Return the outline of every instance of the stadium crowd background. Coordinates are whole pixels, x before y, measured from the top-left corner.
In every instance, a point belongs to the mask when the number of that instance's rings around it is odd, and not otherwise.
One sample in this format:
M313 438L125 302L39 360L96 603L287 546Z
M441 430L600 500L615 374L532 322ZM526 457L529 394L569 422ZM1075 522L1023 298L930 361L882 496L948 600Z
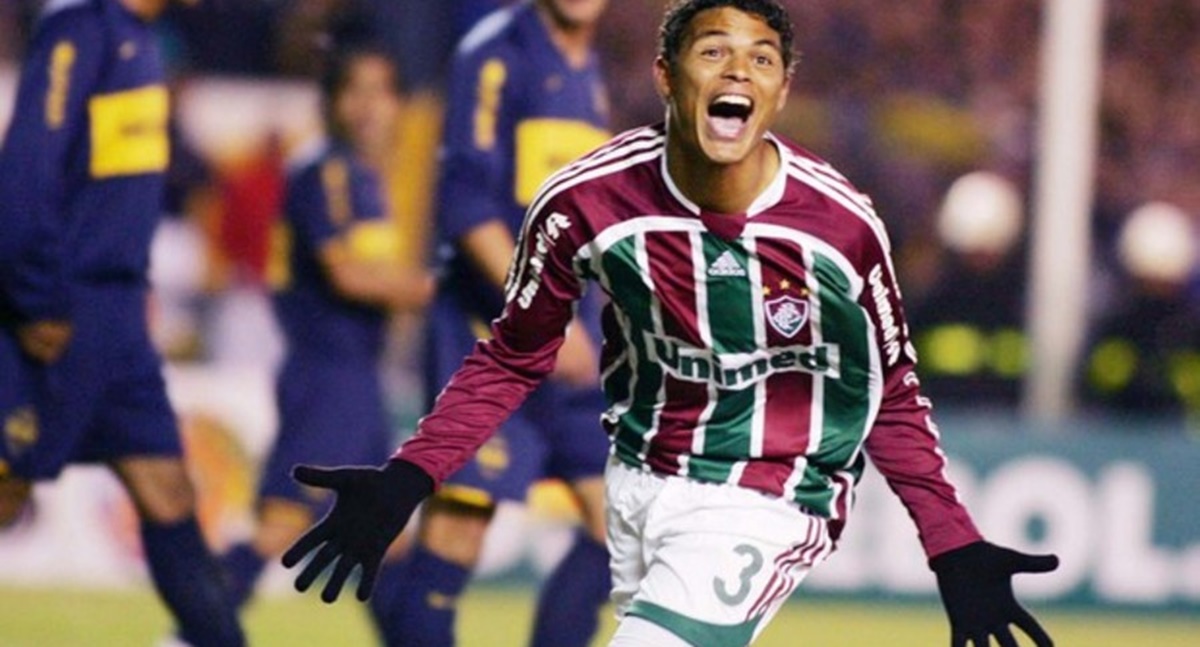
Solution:
M793 1L801 56L790 104L777 129L829 160L872 196L889 227L934 402L944 407L985 402L1012 411L1028 361L1023 355L1026 221L1031 195L1037 115L1041 2L1031 0L974 3L957 0L916 0L881 9L868 0ZM400 60L409 105L398 131L391 195L412 263L429 263L430 191L435 178L440 84L455 42L478 18L504 1L338 0L209 0L177 3L160 28L177 87L179 122L163 246L160 330L165 352L176 361L232 360L271 362L280 353L263 297L271 281L270 240L287 161L310 146L318 129L312 85L333 42L366 38L381 42ZM1078 396L1087 406L1197 421L1200 404L1200 293L1196 257L1200 211L1200 47L1200 0L1114 1L1106 3L1100 134L1093 222L1092 331L1080 365ZM662 118L649 73L661 0L612 0L598 37L610 93L614 131ZM9 80L0 97L0 123L39 1L10 0L0 5L0 67ZM402 418L419 414L410 356L419 325L401 321L391 379ZM258 121L238 117L237 96L258 96ZM957 191L957 201L944 199L954 180L980 170ZM1134 213L1143 215L1141 227L1126 227ZM1114 329L1126 337L1105 346Z

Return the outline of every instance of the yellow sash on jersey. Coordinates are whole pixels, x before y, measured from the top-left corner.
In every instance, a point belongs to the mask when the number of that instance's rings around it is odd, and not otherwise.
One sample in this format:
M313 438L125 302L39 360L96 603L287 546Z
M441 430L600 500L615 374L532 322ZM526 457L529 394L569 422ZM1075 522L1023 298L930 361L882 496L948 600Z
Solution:
M91 121L91 151L90 170L92 177L98 179L165 171L169 161L169 144L167 130L169 111L169 100L166 88L160 84L131 90L98 95L89 100L89 114Z
M604 143L610 137L607 131L582 121L550 118L536 118L522 121L516 128L516 165L514 194L518 203L526 207L531 203L541 185L549 176L577 158Z

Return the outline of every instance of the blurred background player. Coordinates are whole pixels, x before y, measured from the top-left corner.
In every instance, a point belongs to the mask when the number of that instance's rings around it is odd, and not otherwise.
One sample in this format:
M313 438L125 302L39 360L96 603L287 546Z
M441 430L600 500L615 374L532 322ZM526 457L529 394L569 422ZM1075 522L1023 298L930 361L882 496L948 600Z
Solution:
M1173 428L1185 418L1193 432L1200 428L1200 312L1188 294L1188 282L1197 266L1197 228L1188 214L1174 204L1158 201L1141 205L1128 216L1117 237L1116 254L1119 267L1118 288L1113 291L1112 303L1095 325L1083 367L1083 399L1091 408L1128 421L1171 419Z
M275 235L278 257L268 279L275 283L275 312L286 338L287 354L276 381L279 430L261 476L256 530L252 540L233 546L222 559L238 606L247 601L266 561L279 555L330 503L319 491L299 487L288 477L293 464L320 460L343 464L378 463L393 443L379 372L390 313L422 309L433 295L433 277L401 268L397 230L389 215L379 176L380 165L389 153L401 109L397 68L382 50L365 45L350 47L336 56L321 86L329 143L287 178L283 228Z
M437 231L447 269L431 311L426 365L428 396L435 397L503 308L503 287L524 213L541 182L559 168L607 139L607 99L592 44L594 30L608 0L538 0L520 3L488 15L461 41L450 73L437 208ZM558 355L557 372L476 456L424 508L418 545L404 564L404 578L384 578L371 601L378 615L386 614L385 632L391 645L450 645L453 641L454 606L478 560L485 533L499 500L522 500L533 481L545 476L561 478L571 487L582 509L583 524L569 552L543 585L532 638L533 645L586 645L597 628L597 614L609 591L608 557L604 544L602 475L608 446L598 422L605 405L598 384L599 303L585 299Z
M13 259L0 269L0 357L3 400L0 406L8 441L0 451L0 484L6 523L18 511L32 481L55 479L69 462L99 462L109 465L130 494L139 516L144 552L156 587L176 619L180 636L192 645L231 646L245 642L218 568L203 540L195 516L195 494L183 464L180 437L160 372L160 360L147 334L147 269L150 239L158 219L170 150L167 131L169 104L162 63L151 25L169 0L66 0L49 4L39 22L25 62L13 118L0 159L0 226L21 243Z
M1021 198L1014 184L993 172L977 171L962 176L951 185L938 212L936 228L942 247L935 277L929 290L918 299L909 318L922 368L922 388L932 400L947 408L966 407L1007 412L1015 412L1026 367L1026 340L1024 331L1025 265L1022 242L1023 219Z

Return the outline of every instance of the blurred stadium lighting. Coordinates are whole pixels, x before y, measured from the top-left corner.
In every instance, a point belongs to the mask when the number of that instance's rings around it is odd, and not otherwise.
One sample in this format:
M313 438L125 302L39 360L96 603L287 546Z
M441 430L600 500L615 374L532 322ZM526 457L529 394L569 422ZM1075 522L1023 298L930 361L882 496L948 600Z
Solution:
M1059 421L1073 412L1071 382L1086 330L1090 255L1090 224L1095 181L1104 0L1046 0L1043 6L1042 53L1034 210L1032 222L1031 286L1027 320L1031 343L1032 368L1025 385L1023 408L1026 414L1041 422Z

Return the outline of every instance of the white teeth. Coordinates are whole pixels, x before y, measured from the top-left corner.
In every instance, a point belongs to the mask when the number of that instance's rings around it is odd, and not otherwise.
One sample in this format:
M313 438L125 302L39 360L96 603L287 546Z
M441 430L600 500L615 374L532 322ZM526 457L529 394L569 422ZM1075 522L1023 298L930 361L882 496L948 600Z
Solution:
M726 94L724 95L720 95L714 99L714 103L724 103L745 106L750 106L751 102L750 98L745 96L733 94Z

